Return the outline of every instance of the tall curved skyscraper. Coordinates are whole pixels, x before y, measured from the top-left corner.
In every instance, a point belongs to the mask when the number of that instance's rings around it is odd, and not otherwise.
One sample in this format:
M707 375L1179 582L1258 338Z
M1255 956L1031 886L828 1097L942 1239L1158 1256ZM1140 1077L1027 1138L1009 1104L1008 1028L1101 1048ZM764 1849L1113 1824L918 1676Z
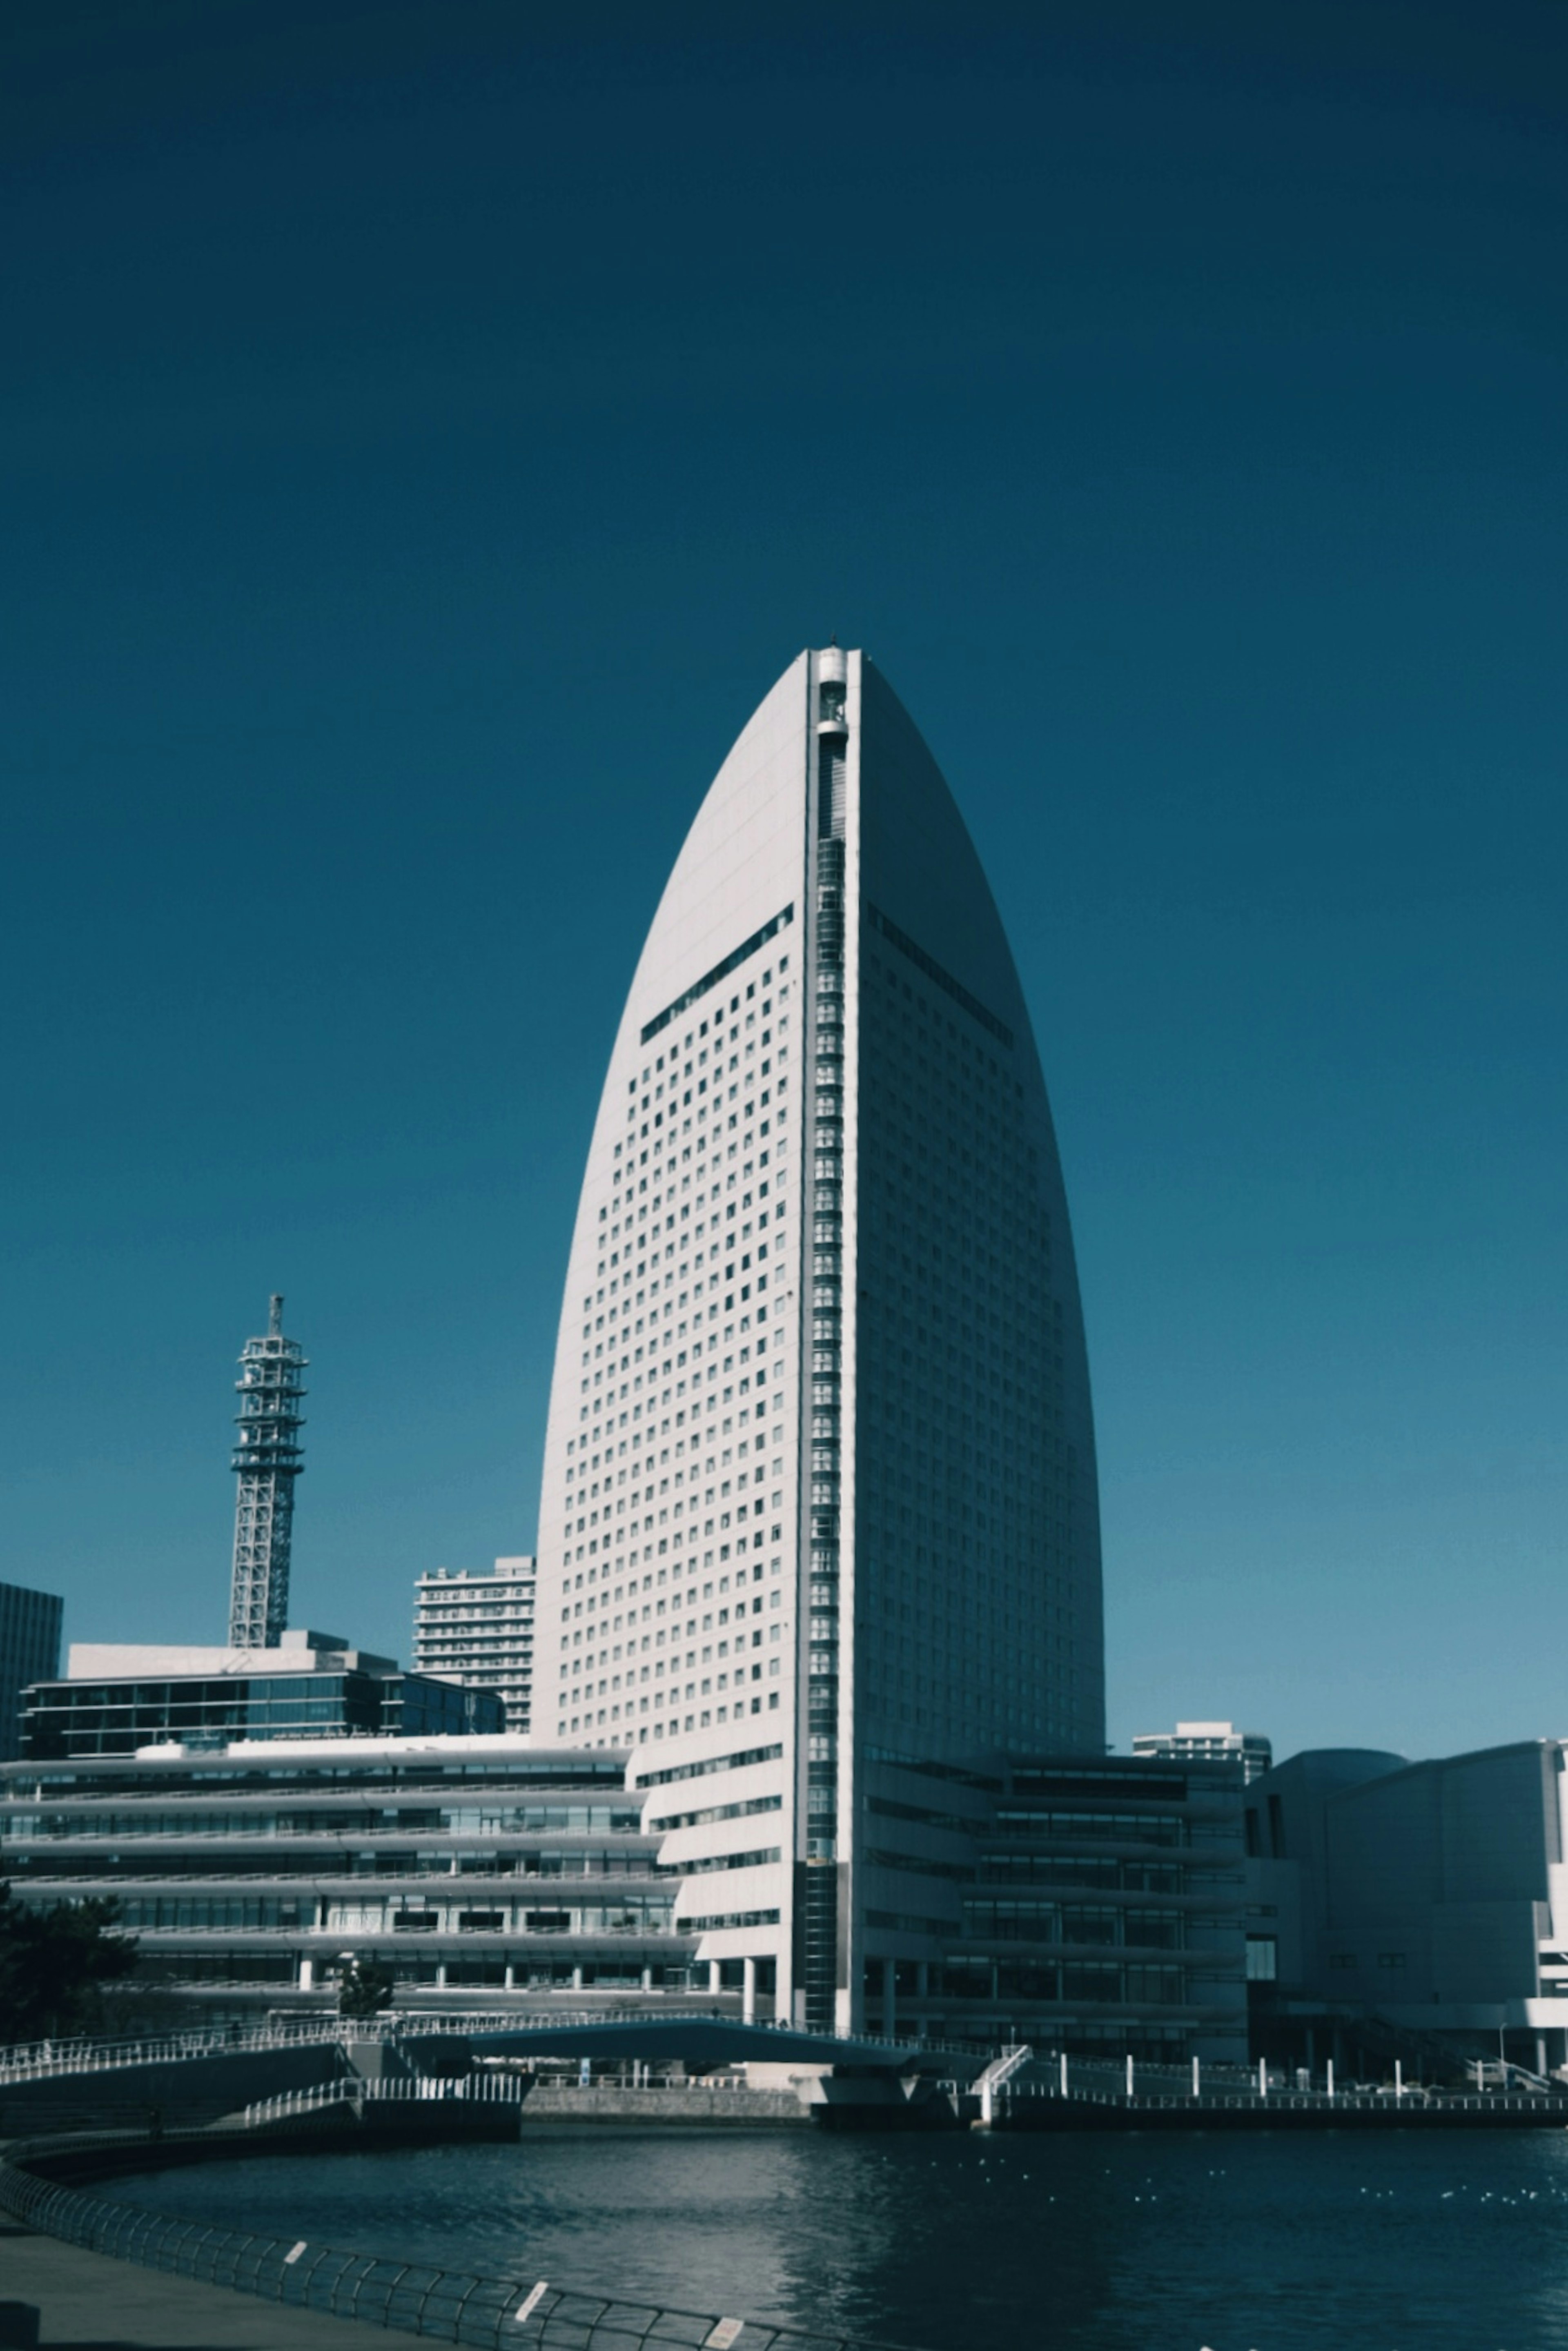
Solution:
M1061 1172L1030 1022L995 904L953 798L907 714L862 653L804 653L764 699L723 765L691 827L644 944L612 1054L577 1214L551 1394L539 1525L535 1737L633 1748L633 1771L673 1829L665 1855L689 1868L680 1914L703 1922L706 1952L776 1966L780 2011L848 2022L869 1922L910 1907L907 1874L884 1883L871 1791L882 1765L975 1768L998 1750L1103 1752L1103 1682L1097 1478L1084 1334Z

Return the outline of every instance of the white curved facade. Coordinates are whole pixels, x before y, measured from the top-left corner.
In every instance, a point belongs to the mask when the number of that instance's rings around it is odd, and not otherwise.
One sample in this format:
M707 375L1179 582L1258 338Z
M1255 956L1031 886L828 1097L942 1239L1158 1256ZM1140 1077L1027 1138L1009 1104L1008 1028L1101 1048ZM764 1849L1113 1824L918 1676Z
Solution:
M897 1758L953 1767L1005 1749L1101 1753L1104 1720L1097 1486L1086 1353L1061 1175L1030 1020L990 892L949 791L904 709L862 653L802 653L763 701L718 773L686 838L643 950L610 1061L577 1216L552 1388L539 1520L535 1735L629 1749L672 1859L688 1864L678 1912L703 1924L705 1954L773 1962L780 2011L850 2023L867 1966L936 1948L941 1931L915 1831L871 1819L866 1773Z

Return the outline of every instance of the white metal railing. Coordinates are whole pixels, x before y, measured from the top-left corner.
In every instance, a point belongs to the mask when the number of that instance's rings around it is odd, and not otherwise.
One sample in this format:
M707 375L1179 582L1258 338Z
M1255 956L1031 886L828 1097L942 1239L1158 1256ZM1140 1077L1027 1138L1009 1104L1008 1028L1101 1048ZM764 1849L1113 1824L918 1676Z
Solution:
M285 2092L246 2106L239 2118L243 2126L249 2127L345 2105L449 2102L521 2104L530 2085L517 2075L479 2074L462 2077L418 2076L368 2080L343 2076L331 2083Z
M735 2025L747 2022L733 2007L685 2005L516 2010L389 2010L371 2019L353 2020L328 2014L272 2018L259 2026L212 2025L159 2036L120 2039L85 2036L0 2047L0 2085L27 2080L88 2074L211 2055L356 2041L439 2035L469 2037L477 2033L645 2023L664 2025L698 2021ZM748 2031L915 2055L955 2054L974 2057L978 2046L884 2036L870 2032L810 2032L784 2018L747 2022Z
M1023 2067L1032 2062L1034 2052L1030 2044L1014 2044L1006 2048L980 2074L973 2087L979 2096L982 2122L988 2124L994 2120L995 2094L1009 2084Z
M515 2011L389 2011L370 2020L348 2020L330 2013L273 2019L260 2026L214 2025L191 2028L176 2033L121 2039L88 2036L53 2038L0 2048L0 2082L113 2070L213 2054L347 2041L399 2037L410 2032L464 2035L499 2024L571 2024L610 2022L605 2011L573 2010L522 2013Z
M110 2040L89 2036L50 2039L0 2048L0 2083L100 2072L202 2056L225 2051L264 2050L321 2043L343 2037L344 2022L336 2017L306 2017L294 2020L277 2020L257 2027L208 2026L157 2036Z

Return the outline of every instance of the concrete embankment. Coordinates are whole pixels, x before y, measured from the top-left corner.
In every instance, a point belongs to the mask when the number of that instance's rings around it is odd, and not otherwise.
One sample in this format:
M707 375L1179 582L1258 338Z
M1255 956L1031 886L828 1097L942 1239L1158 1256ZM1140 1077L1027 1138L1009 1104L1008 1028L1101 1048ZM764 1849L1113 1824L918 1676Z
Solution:
M172 2122L210 2121L258 2099L323 2085L342 2075L345 2061L338 2043L321 2043L250 2051L225 2052L76 2073L45 2074L35 2079L12 2079L0 2085L0 2137L14 2138L46 2131L132 2126L156 2114Z
M766 2126L810 2125L811 2112L791 2090L723 2089L700 2085L640 2088L536 2083L521 2108L524 2130L543 2120L592 2123Z
M1309 2100L1262 2099L1247 2103L1097 2103L1068 2099L1019 2099L998 2113L992 2126L1002 2131L1074 2132L1140 2131L1214 2132L1509 2130L1568 2128L1568 2102L1560 2099L1500 2098L1491 2099Z
M226 2129L214 2126L154 2136L135 2132L13 2143L0 2147L5 2160L41 2179L78 2189L128 2174L258 2158L311 2156L466 2143L516 2142L521 2108L514 2105L442 2100L366 2105L361 2112L348 2105L258 2127Z

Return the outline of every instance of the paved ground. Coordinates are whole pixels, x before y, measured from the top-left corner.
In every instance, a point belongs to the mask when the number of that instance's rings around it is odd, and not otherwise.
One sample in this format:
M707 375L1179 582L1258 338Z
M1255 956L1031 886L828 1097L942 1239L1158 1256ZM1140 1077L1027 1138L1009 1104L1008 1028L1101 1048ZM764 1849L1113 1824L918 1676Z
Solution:
M0 2217L0 2301L35 2304L42 2313L38 2342L49 2351L358 2351L389 2340L384 2332L355 2322L284 2307L234 2290L168 2275L68 2245Z

